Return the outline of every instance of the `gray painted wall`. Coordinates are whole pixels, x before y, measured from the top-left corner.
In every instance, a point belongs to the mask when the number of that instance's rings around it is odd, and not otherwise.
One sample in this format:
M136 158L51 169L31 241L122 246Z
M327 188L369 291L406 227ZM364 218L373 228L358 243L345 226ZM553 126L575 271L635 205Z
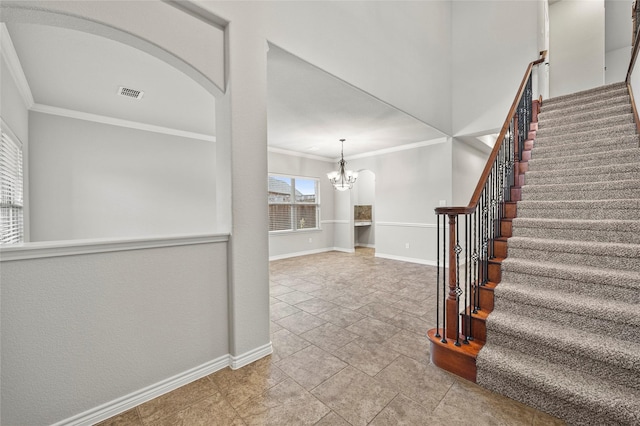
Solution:
M329 249L333 247L334 217L334 190L325 176L337 166L331 162L273 152L268 153L268 165L269 173L319 179L320 187L320 211L321 229L290 232L269 233L269 258L276 258L311 252L315 252Z
M149 386L229 353L228 343L227 276L227 243L204 244L1 262L0 277L2 284L1 317L2 330L1 337L2 425L37 425L52 424Z
M594 0L592 1L562 1L552 4L550 10L550 96L554 97L599 86L605 83L605 15L604 0Z
M215 143L47 114L30 112L30 149L31 241L42 241L103 238L132 238L182 234L204 234L216 232L216 149Z

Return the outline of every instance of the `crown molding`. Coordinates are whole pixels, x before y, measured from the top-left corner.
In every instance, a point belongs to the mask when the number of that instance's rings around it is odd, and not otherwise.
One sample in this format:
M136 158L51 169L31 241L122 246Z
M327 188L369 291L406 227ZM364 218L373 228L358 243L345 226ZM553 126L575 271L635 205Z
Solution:
M0 52L8 66L10 74L16 85L26 107L29 109L34 105L34 99L26 77L5 23L0 23Z
M345 160L352 160L386 154L408 150L410 150L428 146L446 143L449 138L447 137L443 137L435 139L408 144L398 146L369 152L345 157ZM341 159L339 158L333 161L338 161Z
M281 154L298 157L306 158L321 161L332 163L340 160L334 160L330 158L321 156L303 153L269 146L267 151L270 152Z
M34 104L31 111L89 121L116 126L170 135L193 139L201 140L211 142L216 142L216 137L208 135L159 126L138 122L100 115L40 104Z

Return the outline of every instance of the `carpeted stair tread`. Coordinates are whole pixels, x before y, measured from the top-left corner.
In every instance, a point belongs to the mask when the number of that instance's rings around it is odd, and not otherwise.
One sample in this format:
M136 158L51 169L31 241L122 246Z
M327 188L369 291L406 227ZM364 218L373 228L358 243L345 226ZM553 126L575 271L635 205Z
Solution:
M634 124L634 114L630 112L625 114L621 114L609 117L604 117L591 120L585 123L583 122L571 122L548 128L539 128L536 135L542 137L547 136L557 136L587 129L590 127L599 127L599 128L625 124Z
M628 93L625 83L619 82L569 94L553 97L543 101L543 106L547 109L555 108L562 104L569 105L573 105L587 102L584 101L596 100L600 100L607 96L614 96L615 94Z
M508 257L516 257L534 259L542 261L553 261L557 263L580 264L590 266L606 268L619 268L625 270L640 272L640 244L630 244L584 241L576 241L530 238L525 237L511 237L508 241Z
M592 141L580 141L573 144L570 147L564 144L543 146L542 147L534 146L533 153L536 159L551 157L566 156L572 156L578 153L586 153L610 151L622 149L638 148L640 140L637 135L624 135L622 136L611 137Z
M636 199L630 199L626 200L597 200L546 201L530 200L519 201L517 205L518 217L529 218L585 219L590 220L614 219L615 220L640 220L640 200Z
M584 265L571 265L548 262L540 262L510 257L502 261L502 279L507 281L560 291L570 292L592 297L602 297L623 302L640 304L640 272L626 271L588 267Z
M573 112L569 112L565 110L559 111L558 113L546 116L544 120L539 120L538 130L546 129L565 126L569 124L579 123L583 125L588 121L614 117L619 115L632 114L633 110L628 102L623 104L613 105L614 106L608 105L606 107L595 110Z
M635 425L640 424L640 392L594 377L590 374L573 370L563 365L556 365L523 353L507 349L488 342L480 352L477 360L478 370L478 383L515 399L521 400L543 410L549 410L547 404L539 404L528 396L526 390L528 388L550 396L553 400L562 401L554 407L554 413L574 424L585 424L601 425L606 424Z
M572 144L577 143L581 143L587 141L593 141L608 137L614 137L628 135L634 132L636 128L635 123L625 123L625 124L611 125L606 127L594 129L583 128L583 129L574 131L569 134L562 135L560 138L556 135L549 135L547 136L536 133L535 143L536 147L541 146L547 146L551 145L555 146L560 144L568 147Z
M610 106L622 104L629 104L630 100L626 88L621 89L621 90L611 93L607 99L596 98L587 103L581 103L575 104L565 103L564 107L559 103L555 105L549 105L549 100L544 101L542 110L538 115L539 121L544 121L548 118L551 118L557 114L559 110L568 114L593 110L598 110Z
M549 170L560 169L564 170L606 165L611 165L627 163L635 163L640 162L640 149L636 147L629 147L631 148L611 151L607 152L603 152L580 154L574 154L569 162L567 157L561 157L543 158L539 159L534 157L529 162L529 168L531 171L544 169Z
M525 172L525 184L568 183L584 182L587 178L592 181L627 180L636 179L640 179L640 163L625 163L610 165L586 167L572 170L569 174L566 169L546 170L542 170L536 171L532 170Z
M486 319L486 343L477 358L477 382L483 386L564 419L570 424L615 425L640 425L640 145L626 83L617 83L543 101L524 179L507 243L507 257L501 261L501 279L494 289L493 310Z
M552 290L524 285L503 280L494 290L500 297L496 302L497 307L500 303L517 308L512 312L522 314L528 305L537 309L547 309L553 312L548 318L557 320L566 313L571 314L578 318L577 326L582 326L586 324L588 318L595 319L594 323L605 325L604 329L610 331L607 335L629 340L640 342L640 308L637 304L633 304ZM616 324L634 332L631 335L617 329Z
M597 182L565 183L561 184L555 184L525 185L522 189L522 200L580 200L627 199L631 197L636 198L640 198L640 179L636 180L628 180Z
M555 219L525 218L514 218L512 234L515 237L528 237L548 239L555 239L593 241L625 243L640 244L640 221L634 220L589 220Z
M546 357L556 363L564 364L568 367L596 375L604 373L601 377L608 380L618 377L626 379L624 384L640 391L640 343L631 342L606 335L591 333L576 329L567 330L555 323L539 319L526 317L510 312L497 312L490 316L487 322L487 330L493 333L499 333L502 341L509 342L508 348L540 357ZM611 368L614 372L605 372Z

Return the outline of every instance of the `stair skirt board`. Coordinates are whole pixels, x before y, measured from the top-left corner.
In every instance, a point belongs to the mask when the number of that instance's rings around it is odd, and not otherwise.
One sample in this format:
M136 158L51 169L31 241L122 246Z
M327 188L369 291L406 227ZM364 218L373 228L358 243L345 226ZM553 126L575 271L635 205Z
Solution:
M476 358L477 384L564 419L568 424L611 425L640 425L640 149L626 84L620 83L544 101L538 119L538 129L517 208L518 214L511 224L513 236L508 240L508 256L502 263L502 278L494 293L494 309L486 321L486 343Z

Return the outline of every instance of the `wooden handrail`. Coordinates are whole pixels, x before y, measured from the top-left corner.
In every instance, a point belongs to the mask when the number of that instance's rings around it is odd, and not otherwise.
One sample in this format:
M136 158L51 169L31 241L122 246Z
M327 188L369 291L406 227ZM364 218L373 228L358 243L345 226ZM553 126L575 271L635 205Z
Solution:
M637 33L636 34L635 43L633 49L631 58L627 74L625 80L626 84L630 84L631 75L635 66L635 63L638 55L640 43L640 39L639 41L638 38L640 35L640 28L639 28Z
M639 28L635 38L635 42L628 70L625 81L629 94L637 132L640 134L640 118L636 104L633 91L631 82L631 78L635 65L639 50L640 43L638 39L640 36L640 28Z
M494 163L498 155L505 138L507 132L509 128L510 122L515 113L532 70L533 66L540 64L546 59L547 51L545 50L540 52L541 57L537 60L529 63L515 98L508 113L499 135L488 159L484 169L469 203L466 207L439 207L435 209L436 214L458 215L463 214L470 214L475 211Z

